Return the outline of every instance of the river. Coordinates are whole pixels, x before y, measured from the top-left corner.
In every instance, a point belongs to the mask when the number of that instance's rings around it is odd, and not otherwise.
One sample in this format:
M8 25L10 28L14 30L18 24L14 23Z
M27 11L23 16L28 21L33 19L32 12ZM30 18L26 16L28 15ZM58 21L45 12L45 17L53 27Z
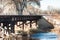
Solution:
M31 35L31 37L36 39L43 40L59 40L59 35L58 35L54 33L49 32L47 33L38 33Z

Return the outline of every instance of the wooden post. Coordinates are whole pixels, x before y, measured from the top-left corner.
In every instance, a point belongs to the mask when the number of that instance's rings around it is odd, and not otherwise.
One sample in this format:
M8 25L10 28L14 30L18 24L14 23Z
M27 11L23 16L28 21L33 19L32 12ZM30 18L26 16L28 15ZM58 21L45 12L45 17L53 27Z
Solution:
M22 24L23 26L23 31L24 29L24 20Z
M9 32L9 28L8 24L6 24L7 30L8 34Z
M37 19L36 21L36 27L37 25Z
M15 23L13 21L11 24L11 33L12 33L16 32L14 31L14 27Z
M30 21L30 29L32 25L31 26L32 21Z

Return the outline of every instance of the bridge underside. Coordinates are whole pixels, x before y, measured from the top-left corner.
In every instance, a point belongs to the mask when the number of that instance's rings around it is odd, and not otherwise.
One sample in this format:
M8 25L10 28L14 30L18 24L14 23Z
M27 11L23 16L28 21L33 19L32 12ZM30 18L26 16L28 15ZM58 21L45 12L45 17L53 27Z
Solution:
M38 15L0 15L0 26L4 28L4 30L6 26L8 32L10 30L13 34L14 32L14 26L17 25L17 22L22 22L22 24L20 24L17 26L22 25L23 25L22 29L23 28L24 29L24 24L29 24L31 28L31 24L33 23L33 20L36 24L37 26L37 22L40 18L41 20L41 14L40 16ZM28 21L31 21L29 23L25 23ZM8 28L11 27L11 30Z
M0 22L11 22L22 21L28 21L26 20L30 21L33 20L37 20L41 19L41 16L36 15L38 16L34 15L35 16L30 15L32 16L28 15L0 15Z

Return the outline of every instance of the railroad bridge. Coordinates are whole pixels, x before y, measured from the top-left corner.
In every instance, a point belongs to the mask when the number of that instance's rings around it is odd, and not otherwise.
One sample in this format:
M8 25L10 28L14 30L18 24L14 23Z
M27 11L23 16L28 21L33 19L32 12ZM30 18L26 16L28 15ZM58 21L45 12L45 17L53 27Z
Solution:
M32 23L35 23L35 26L37 26L37 22L40 18L41 20L41 15L0 15L0 26L7 30L9 33L9 29L11 33L15 33L14 29L16 24L18 26L22 25L22 29L24 30L25 25L29 24L31 29L32 25ZM26 28L27 28L27 27L26 26Z

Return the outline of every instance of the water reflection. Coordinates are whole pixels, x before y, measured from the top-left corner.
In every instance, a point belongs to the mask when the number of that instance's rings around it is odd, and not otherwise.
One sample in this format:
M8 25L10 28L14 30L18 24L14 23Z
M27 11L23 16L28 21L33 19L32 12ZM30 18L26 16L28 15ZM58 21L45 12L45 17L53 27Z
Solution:
M58 36L54 33L48 32L50 33L40 33L34 34L33 33L32 38L37 38L41 40L58 40Z
M9 38L7 37L4 38L4 40L59 40L60 38L60 36L54 33L48 32L50 33L40 33L32 34L31 37L24 36L20 35L11 36L11 34Z
M5 36L4 38L0 38L0 40L39 40L36 38L37 39L29 37L20 35L14 35L16 36L11 35L8 37Z

